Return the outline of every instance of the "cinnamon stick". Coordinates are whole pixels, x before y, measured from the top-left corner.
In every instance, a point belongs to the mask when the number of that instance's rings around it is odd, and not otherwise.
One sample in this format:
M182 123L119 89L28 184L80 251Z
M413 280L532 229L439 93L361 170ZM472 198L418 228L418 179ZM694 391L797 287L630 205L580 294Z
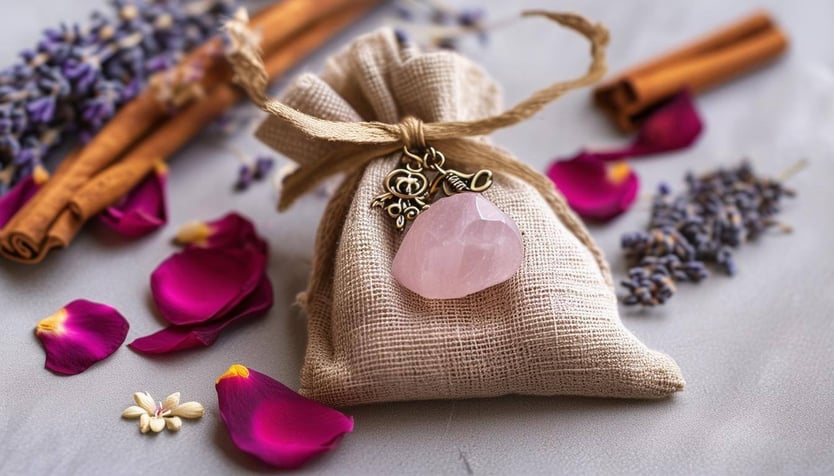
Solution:
M40 191L31 198L4 227L3 232L0 236L0 254L9 257L20 257L15 260L37 262L43 259L48 249L44 242L59 243L65 241L67 232L73 236L72 226L67 226L68 222L66 218L59 224L56 217L51 210L46 207L30 207L31 203L43 198L42 192L53 182L66 178L66 174L76 165L80 156L80 149L76 149L64 159L50 178L44 184ZM48 223L56 229L51 238L47 236L48 229L44 229L43 235L35 237L28 233L27 223L35 225L42 223ZM30 209L29 214L21 227L21 211Z
M97 175L168 117L170 112L167 106L158 100L156 91L148 89L123 107L119 112L73 160L64 160L52 178L6 225L0 233L0 254L17 261L38 262L44 258L49 249L66 246L80 227L66 225L72 221L63 218L72 198ZM206 124L217 117L237 99L235 91L215 92L218 87L231 80L231 72L224 58L216 53L222 42L217 37L198 48L187 57L184 64L202 64L205 70L199 84L199 90L210 91L213 97L197 101L198 108L187 107L179 114L194 120L193 126L183 126L179 131L183 136L182 140L170 138L170 134L155 134L157 147L135 147L137 153L156 149L156 157L167 157L194 135ZM302 40L292 37L311 38L304 30L324 16L346 9L353 11L355 2L348 0L285 0L261 12L253 18L251 25L261 31L261 44L264 52L273 54L293 48L292 43L302 44ZM83 197L95 191L114 190L97 200L107 200L109 205L118 200L130 187L114 198L114 193L122 188L114 185L115 173L109 178L103 175L100 184L91 186ZM131 176L145 169L144 165L134 165ZM360 2L355 11L365 11L367 2ZM90 215L82 213L78 216L82 224ZM293 53L279 53L282 57L289 58ZM131 152L126 158L137 155ZM207 115L197 117L202 111ZM137 164L145 162L132 159ZM127 183L137 183L130 178ZM201 104L210 98L209 104Z
M691 43L627 71L615 78L597 87L594 92L594 101L622 131L631 131L637 128L648 112L683 88L687 88L694 93L703 92L766 64L777 58L787 49L788 39L767 13L757 12Z

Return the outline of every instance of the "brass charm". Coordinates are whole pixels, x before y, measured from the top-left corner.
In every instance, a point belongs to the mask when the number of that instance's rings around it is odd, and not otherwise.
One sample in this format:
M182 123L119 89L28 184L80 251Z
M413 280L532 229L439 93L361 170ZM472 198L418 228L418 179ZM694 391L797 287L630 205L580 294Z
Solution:
M386 192L376 196L373 200L372 207L382 207L394 221L398 230L403 230L407 222L415 219L418 214L428 207L427 203L429 183L428 178L424 175L421 163L414 164L406 163L405 168L399 168L392 171L387 175L384 184Z
M412 221L429 206L438 192L442 191L445 196L467 191L482 192L493 184L493 176L491 171L483 169L471 174L464 173L453 169L445 169L445 156L432 147L427 148L422 158L403 147L404 154L401 160L403 167L395 169L387 175L383 185L386 191L374 197L371 206L383 208L394 221L397 229L403 231L408 221ZM435 174L431 181L425 172Z

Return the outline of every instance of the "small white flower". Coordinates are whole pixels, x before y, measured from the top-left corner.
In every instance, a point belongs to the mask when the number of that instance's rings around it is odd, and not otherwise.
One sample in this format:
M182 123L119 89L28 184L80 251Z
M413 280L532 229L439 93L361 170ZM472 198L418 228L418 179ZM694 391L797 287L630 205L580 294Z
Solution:
M157 433L167 427L169 431L178 431L182 425L182 418L191 419L200 418L204 412L204 408L199 402L188 402L180 404L180 393L176 392L170 395L162 402L155 403L152 397L146 392L138 392L133 395L136 404L125 409L122 414L122 418L134 419L139 417L139 426L142 433L150 431Z

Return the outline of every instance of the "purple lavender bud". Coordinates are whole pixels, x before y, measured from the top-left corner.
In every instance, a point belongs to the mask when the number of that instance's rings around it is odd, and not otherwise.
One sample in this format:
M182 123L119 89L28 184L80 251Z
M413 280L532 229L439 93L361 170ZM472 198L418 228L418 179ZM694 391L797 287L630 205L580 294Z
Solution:
M71 45L63 42L54 41L47 39L40 42L37 47L38 53L42 53L48 55L53 63L59 63L67 59L71 55L72 51Z
M57 43L63 42L65 39L65 35L63 29L55 29L49 28L43 31L44 39L48 41L48 42Z
M409 42L409 38L406 32L403 30L399 28L395 28L394 31L395 37L399 45L402 46L407 45Z
M632 295L628 295L623 299L624 304L629 305L636 305L640 303L638 298L636 296Z
M0 101L1 101L5 102L11 100L8 98L13 97L14 93L15 95L16 89L11 86L0 86Z
M485 11L481 8L466 8L457 13L456 20L459 25L465 27L477 27L485 19Z
M68 61L64 66L63 70L66 77L72 80L75 85L77 92L81 92L88 91L98 79L99 71L91 62L80 62L80 63Z
M20 149L20 145L17 139L13 136L9 134L5 134L0 137L0 151L3 155L11 157L15 157L19 153Z
M121 98L119 98L119 102L125 102L135 97L139 92L141 88L139 80L133 80L125 84L121 92Z
M238 177L237 181L235 185L235 190L239 191L243 191L247 189L253 182L255 178L253 168L247 165L241 165L239 169Z
M150 58L146 61L145 67L150 71L155 73L161 71L166 70L174 66L173 62L170 56L165 54L161 54Z
M93 121L103 116L105 112L102 104L96 101L87 101L82 107L82 119L88 122Z
M260 156L256 158L253 175L256 180L259 180L267 176L272 169L274 165L274 159L270 157L264 156Z
M12 121L12 132L19 135L29 126L29 119L26 112L25 107L21 104L11 110L9 116Z
M26 105L26 109L28 112L31 120L37 123L46 123L52 120L55 110L55 98L51 96L45 96L47 97L42 97L30 102Z
M39 148L22 148L15 158L15 164L22 165L40 160L40 152Z
M35 58L37 54L34 50L30 49L25 49L19 53L19 57L26 63L30 62ZM10 72L16 68L23 67L27 66L23 64L16 64L6 70Z

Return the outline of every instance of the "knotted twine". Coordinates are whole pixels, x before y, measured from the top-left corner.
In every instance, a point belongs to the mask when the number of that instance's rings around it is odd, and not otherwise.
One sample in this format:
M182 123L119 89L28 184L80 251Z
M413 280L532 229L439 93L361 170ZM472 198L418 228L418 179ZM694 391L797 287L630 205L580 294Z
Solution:
M471 137L488 135L498 129L514 125L531 117L548 104L570 91L597 82L606 72L605 54L609 39L608 31L603 25L591 22L578 14L532 10L522 12L522 17L544 17L580 34L590 42L591 63L583 75L575 79L557 82L535 92L531 96L500 114L473 121L425 122L412 116L404 117L399 123L393 124L375 121L357 122L332 121L308 115L267 96L266 90L269 82L259 48L246 26L246 17L238 17L227 23L226 28L233 44L228 57L234 69L234 81L243 88L257 106L298 131L309 139L332 145L320 158L300 165L295 171L284 178L278 205L280 211L286 210L297 199L331 176L345 172L351 174L362 169L371 161L402 150L403 146L413 149L423 149L430 144L445 154L451 167L487 168L496 173L512 175L534 187L571 232L591 251L609 285L611 280L606 261L578 219L570 210L549 179L504 151Z

